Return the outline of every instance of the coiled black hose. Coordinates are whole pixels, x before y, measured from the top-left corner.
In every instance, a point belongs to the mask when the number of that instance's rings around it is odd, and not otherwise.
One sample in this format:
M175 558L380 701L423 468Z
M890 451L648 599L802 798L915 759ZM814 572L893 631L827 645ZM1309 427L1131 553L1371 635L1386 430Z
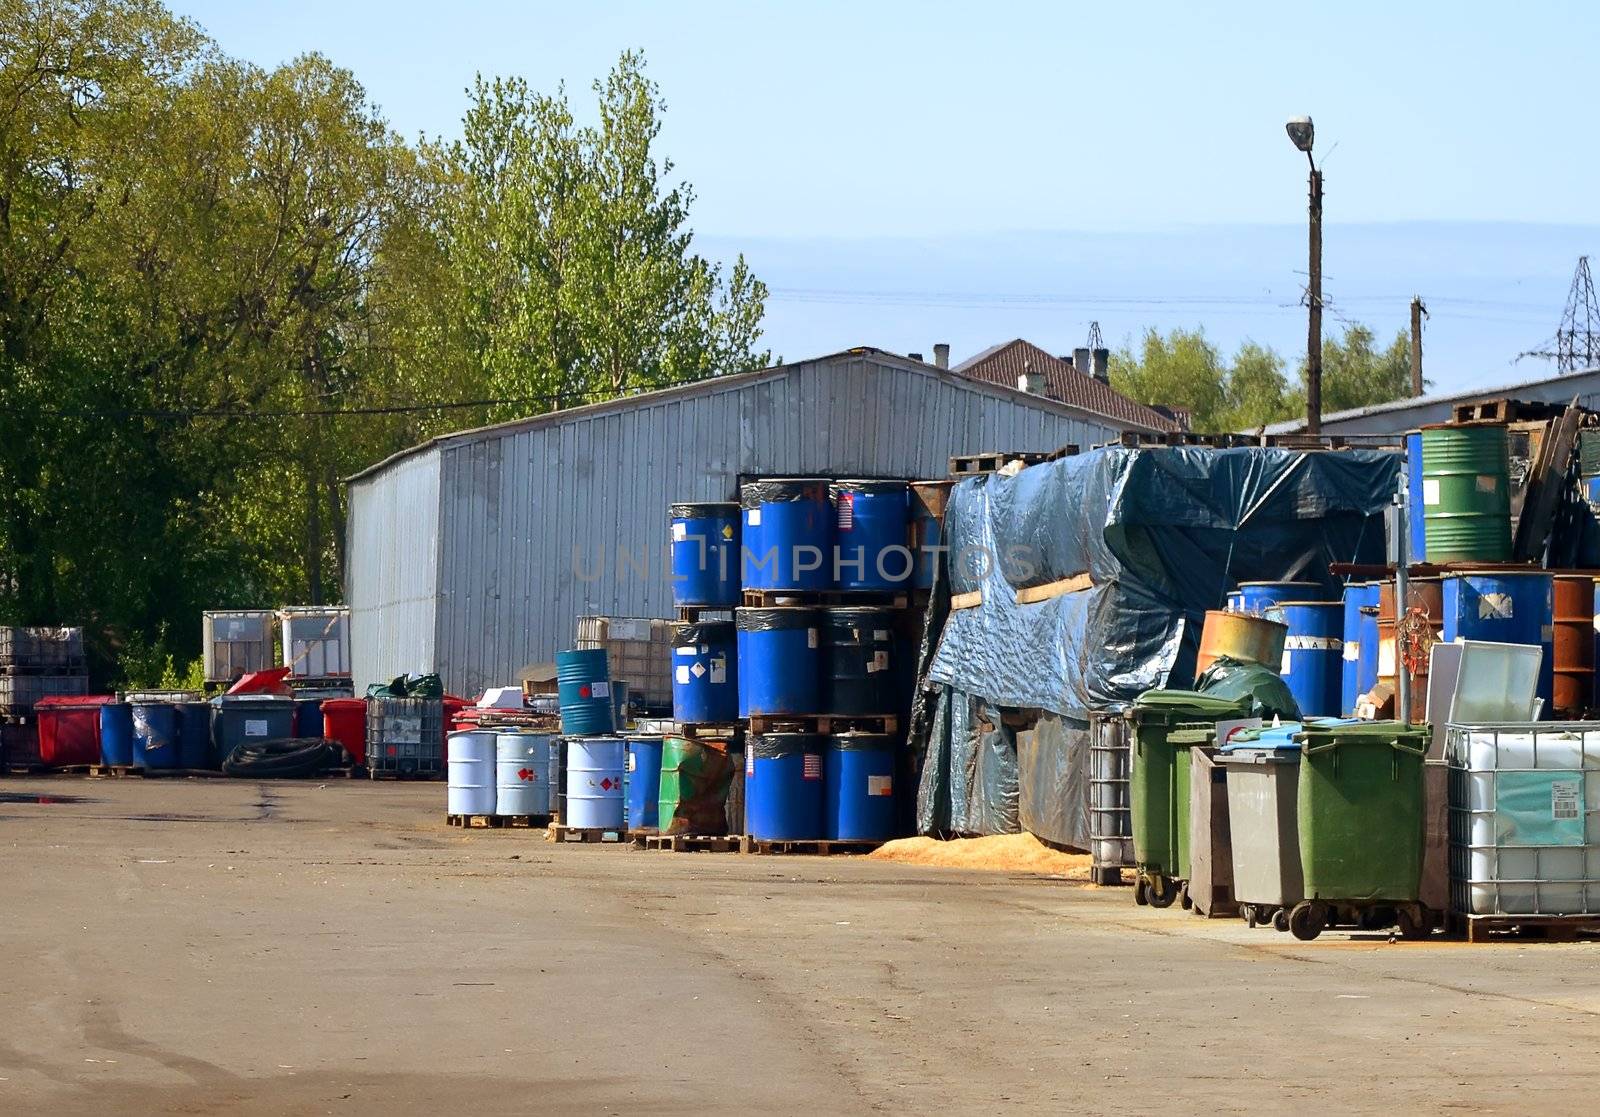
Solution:
M272 741L244 743L236 746L223 762L222 771L230 777L247 778L298 778L316 775L342 762L342 747L335 742L320 738L292 738Z

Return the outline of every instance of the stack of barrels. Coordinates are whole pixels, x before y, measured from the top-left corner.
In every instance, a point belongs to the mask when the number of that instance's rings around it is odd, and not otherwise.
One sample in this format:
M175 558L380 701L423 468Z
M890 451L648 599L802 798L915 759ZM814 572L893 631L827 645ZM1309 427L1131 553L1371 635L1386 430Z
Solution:
M743 484L739 503L674 504L671 513L674 596L684 616L673 656L674 717L686 727L727 727L732 740L743 727L743 831L758 840L884 840L897 832L895 788L902 760L898 727L909 704L913 665L908 629L908 590L931 586L933 571L926 544L937 544L945 485L936 482L913 487L904 481L779 478Z

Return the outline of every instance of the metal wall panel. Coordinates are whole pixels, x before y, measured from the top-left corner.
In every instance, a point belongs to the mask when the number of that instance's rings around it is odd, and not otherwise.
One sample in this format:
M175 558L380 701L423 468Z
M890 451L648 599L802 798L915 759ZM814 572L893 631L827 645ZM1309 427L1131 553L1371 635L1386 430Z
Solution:
M1067 442L1084 446L1113 439L1123 427L907 362L854 353L785 367L772 374L641 398L632 407L589 409L546 421L522 422L446 440L438 448L439 531L437 641L386 649L386 663L411 663L429 653L450 690L464 694L513 681L520 668L552 660L555 651L572 646L578 615L669 617L673 614L667 570L666 508L671 501L736 499L739 477L794 475L944 477L949 455L992 450L1052 450ZM400 458L352 484L352 508L361 489L380 489L417 459ZM352 527L352 551L393 544ZM363 555L351 569L368 573L371 559ZM403 520L393 520L394 531L412 530ZM402 600L379 593L360 600Z
M358 694L371 682L387 680L399 674L433 670L437 612L440 503L440 454L431 447L351 483L349 492L346 600L350 607L351 670Z

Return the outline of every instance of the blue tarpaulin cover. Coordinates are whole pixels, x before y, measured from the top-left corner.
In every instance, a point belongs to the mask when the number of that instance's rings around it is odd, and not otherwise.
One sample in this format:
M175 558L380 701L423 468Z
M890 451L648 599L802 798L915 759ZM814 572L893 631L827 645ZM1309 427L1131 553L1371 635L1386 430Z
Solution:
M946 545L924 648L925 679L941 693L912 724L912 745L925 748L916 822L921 832L993 833L1016 829L1013 817L1044 839L1084 849L1087 845L1087 713L1127 704L1148 688L1191 685L1205 611L1222 607L1226 593L1241 581L1294 579L1326 583L1330 599L1339 593L1329 563L1384 561L1383 515L1396 489L1402 458L1391 451L1110 447L1026 468L1014 476L990 474L959 482L951 492L943 530ZM1000 730L1001 710L1038 710L1044 715L1022 750ZM1017 590L1081 577L1086 587L1035 602L1018 603ZM982 591L981 605L944 612L949 595Z

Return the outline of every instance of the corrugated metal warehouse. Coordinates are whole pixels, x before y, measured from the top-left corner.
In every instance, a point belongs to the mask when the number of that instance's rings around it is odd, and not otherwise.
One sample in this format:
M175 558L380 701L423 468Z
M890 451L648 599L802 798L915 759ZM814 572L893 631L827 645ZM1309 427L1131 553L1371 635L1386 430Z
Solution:
M1362 434L1401 435L1426 425L1449 422L1456 404L1478 401L1511 398L1527 402L1570 403L1576 395L1580 406L1600 410L1600 369L1590 369L1569 374L1492 388L1400 399L1362 408L1326 414L1321 417L1322 433L1345 435ZM1269 424L1265 429L1268 434L1298 433L1305 429L1304 418Z
M945 476L949 456L993 450L1050 451L1068 443L1085 447L1149 428L870 348L724 377L441 437L390 458L350 478L346 598L351 608L353 670L358 688L409 671L438 671L451 691L464 694L515 680L519 671L573 645L579 615L672 617L667 557L667 508L672 501L736 500L739 480L762 476L933 478Z

